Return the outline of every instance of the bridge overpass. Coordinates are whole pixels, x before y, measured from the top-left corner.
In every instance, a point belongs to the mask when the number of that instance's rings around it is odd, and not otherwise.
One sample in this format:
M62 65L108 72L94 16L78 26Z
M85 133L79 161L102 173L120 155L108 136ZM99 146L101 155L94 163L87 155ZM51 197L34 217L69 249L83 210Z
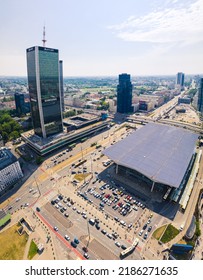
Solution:
M140 124L144 125L150 122L154 122L159 123L166 124L187 129L196 133L201 134L199 135L203 136L203 129L199 126L192 124L185 123L177 121L165 119L161 119L156 121L148 117L147 118L145 117L129 116L127 119L128 122L131 122Z

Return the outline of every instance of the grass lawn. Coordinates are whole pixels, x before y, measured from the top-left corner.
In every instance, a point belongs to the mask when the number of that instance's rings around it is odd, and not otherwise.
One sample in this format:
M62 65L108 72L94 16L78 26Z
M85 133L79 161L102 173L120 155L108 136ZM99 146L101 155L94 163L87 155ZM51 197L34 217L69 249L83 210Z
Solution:
M17 230L19 227L17 224L0 233L0 260L22 260L25 248L28 238L27 234L24 233L24 234L20 236L17 232Z
M38 250L37 246L33 240L32 240L30 244L30 246L28 254L28 259L30 260L36 255Z
M79 173L81 174L77 174L74 176L74 180L75 179L79 181L80 181L84 180L87 176L91 175L88 173L84 173L86 174Z
M167 226L168 225L165 225L159 228L154 231L153 236L155 239L159 240L165 230Z
M173 239L179 232L179 230L170 224L169 224L164 233L161 239L161 242L166 243Z

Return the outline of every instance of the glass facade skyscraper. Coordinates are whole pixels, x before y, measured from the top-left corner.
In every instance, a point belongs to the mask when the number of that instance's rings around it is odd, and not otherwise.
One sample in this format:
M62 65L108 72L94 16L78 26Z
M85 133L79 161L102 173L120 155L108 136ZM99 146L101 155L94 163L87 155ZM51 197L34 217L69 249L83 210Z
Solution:
M14 94L15 100L16 112L18 116L20 116L26 112L25 107L25 97L23 93L16 93Z
M202 79L201 77L200 82L198 90L198 96L197 105L197 109L202 115L203 113L203 77Z
M130 75L125 73L119 75L119 83L117 87L117 112L120 113L128 113L132 112L132 84L130 80Z
M184 73L180 72L178 72L176 78L176 84L180 86L182 88L184 85Z
M30 98L31 113L35 134L41 137L45 138L51 135L58 133L63 132L62 114L61 107L61 101L59 73L59 54L57 49L36 46L27 49L27 61L28 83Z
M61 101L61 105L63 113L65 111L64 98L64 92L63 77L63 62L61 59L59 62L59 67L60 85Z

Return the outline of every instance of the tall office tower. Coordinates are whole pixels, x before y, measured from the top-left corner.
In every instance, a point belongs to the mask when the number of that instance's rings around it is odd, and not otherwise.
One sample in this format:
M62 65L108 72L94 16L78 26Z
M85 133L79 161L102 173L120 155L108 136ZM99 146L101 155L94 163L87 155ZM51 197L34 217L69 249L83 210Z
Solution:
M63 62L61 59L59 62L59 71L60 81L60 85L61 101L62 110L63 112L65 111L64 100L64 92L63 77Z
M125 73L119 75L119 83L117 87L117 112L120 113L128 113L132 112L133 108L132 107L132 85L130 79L130 75Z
M31 113L34 130L35 134L41 137L45 138L51 135L63 132L62 113L61 109L60 92L59 69L59 54L57 49L48 48L46 47L35 46L27 49L27 61L28 81L30 100Z
M180 86L182 89L184 85L184 73L180 72L178 72L176 78L176 84Z
M200 81L198 91L197 107L197 110L201 113L203 114L203 78L201 78Z
M25 113L25 98L24 94L20 93L15 93L14 95L15 99L15 103L17 115L20 116Z

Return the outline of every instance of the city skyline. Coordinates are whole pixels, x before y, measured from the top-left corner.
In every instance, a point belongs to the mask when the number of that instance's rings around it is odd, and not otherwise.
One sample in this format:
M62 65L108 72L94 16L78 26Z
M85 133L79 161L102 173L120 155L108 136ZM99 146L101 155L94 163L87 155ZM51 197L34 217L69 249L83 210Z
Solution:
M0 33L3 40L0 49L0 61L1 67L0 76L26 76L26 55L25 50L31 45L42 45L43 31L43 26L46 25L46 47L59 49L60 55L64 59L63 71L64 77L69 76L116 76L120 73L129 73L133 76L160 75L174 75L178 72L183 72L187 75L203 73L201 62L203 58L202 50L203 30L203 21L202 17L203 9L203 0L167 0L139 1L127 0L123 6L123 1L110 1L105 0L100 3L96 3L92 0L83 1L79 0L74 1L60 1L60 5L52 1L36 2L34 7L31 2L22 0L17 3L11 0L2 4L2 20L3 24Z

